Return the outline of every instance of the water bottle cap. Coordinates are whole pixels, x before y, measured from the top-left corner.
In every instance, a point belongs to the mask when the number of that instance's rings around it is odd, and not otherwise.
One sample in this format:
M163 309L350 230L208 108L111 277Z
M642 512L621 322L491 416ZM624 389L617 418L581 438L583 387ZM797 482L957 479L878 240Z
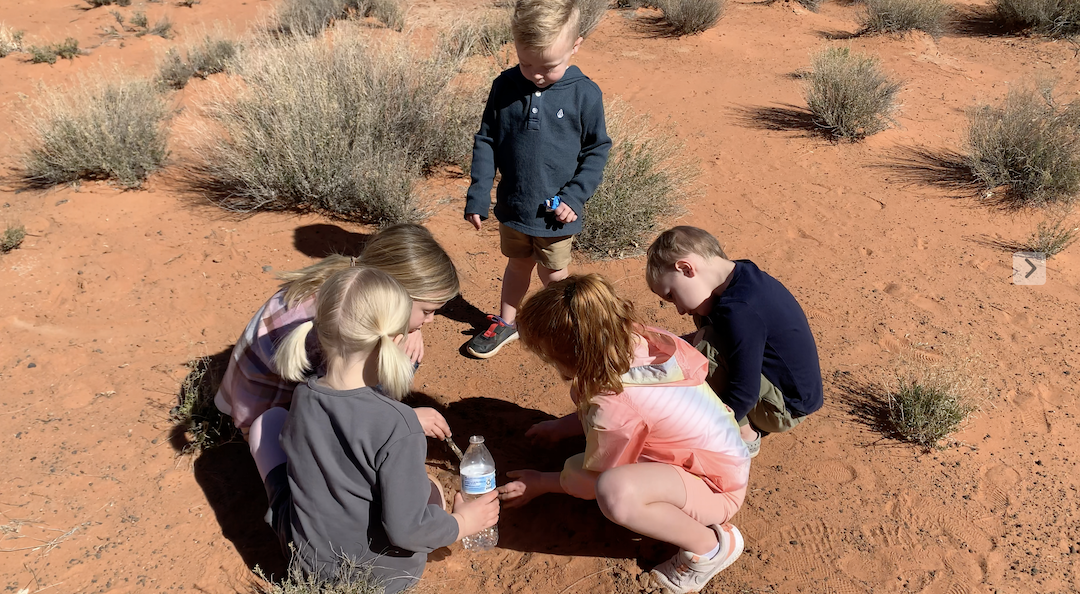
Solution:
M485 440L483 436L477 435L475 435L470 437L470 444L483 444Z

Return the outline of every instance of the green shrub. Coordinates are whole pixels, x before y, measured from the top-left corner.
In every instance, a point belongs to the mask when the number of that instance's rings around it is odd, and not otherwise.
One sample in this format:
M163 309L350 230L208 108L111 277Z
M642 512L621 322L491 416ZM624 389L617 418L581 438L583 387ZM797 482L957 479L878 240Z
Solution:
M155 25L139 35L146 34L158 36L165 39L169 39L173 36L172 25L167 16L159 20Z
M920 30L936 38L942 36L950 11L950 7L941 0L866 0L861 18L862 33L900 33L913 30Z
M149 21L144 12L139 11L132 14L128 22L135 28L145 30L149 28Z
M1037 91L1029 88L1011 90L1000 106L983 106L970 111L967 143L969 166L974 176L989 190L1004 188L1003 202L1014 207L1040 206L1058 203L1071 203L1080 191L1080 99L1062 105L1053 96L1052 87Z
M164 100L147 80L123 80L116 82L94 82L84 79L74 89L45 91L40 107L29 116L27 123L30 139L28 149L22 157L24 181L35 186L48 186L83 179L114 179L128 187L138 186L152 172L161 167L166 158L167 119L169 110Z
M683 145L677 141L668 126L655 125L645 116L635 114L628 105L616 99L606 107L607 127L613 142L600 187L586 205L582 232L575 238L574 247L594 259L605 259L629 257L642 254L659 228L669 225L671 217L678 212L680 202L685 198L697 175L696 168L687 161Z
M175 89L179 89L183 88L194 74L192 66L182 57L176 48L170 48L163 57L159 60L158 69L158 80L163 86Z
M1064 217L1044 221L1039 223L1035 231L1021 247L1021 251L1040 252L1045 254L1048 259L1053 257L1074 243L1080 230L1077 226L1068 224Z
M657 32L664 35L673 36L682 36L700 33L715 26L723 14L725 7L725 0L656 0L655 4L662 14L662 19L657 25Z
M14 30L0 22L0 59L14 52L18 52L22 50L22 41L24 34L23 32Z
M225 38L223 32L218 31L213 34L205 33L200 40L187 46L185 56L181 56L180 50L174 47L168 50L158 63L158 79L164 86L178 89L183 88L192 76L203 78L225 70L226 64L235 57L240 47L238 42Z
M10 224L5 230L2 236L0 236L0 253L7 253L21 246L26 234L25 229L22 225L15 226Z
M815 124L829 134L838 138L857 139L874 134L888 127L896 107L896 96L903 85L891 80L881 71L878 61L874 58L851 52L848 48L831 47L817 54L812 60L812 70L806 77L807 85L804 93Z
M246 83L242 92L222 95L209 108L218 125L205 130L196 151L200 158L193 172L195 183L202 186L218 204L229 210L247 212L259 209L313 209L348 219L384 224L415 220L423 213L411 189L422 173L445 162L465 166L471 154L472 137L483 103L478 85L462 92L450 84L457 71L455 63L436 51L434 56L422 56L401 42L378 42L349 30L330 41L306 38L285 38L244 54L231 65Z
M402 0L284 0L278 14L278 28L283 32L295 35L318 35L329 26L331 22L345 18L351 14L361 17L373 17L392 29L399 31L404 27L406 7Z
M182 436L182 443L175 448L184 454L197 454L232 441L238 438L238 433L231 419L220 412L213 401L223 376L228 359L222 358L201 357L186 364L191 370L180 385L179 404L170 411L170 419L174 427L173 432L174 440Z
M1042 34L1057 37L1069 37L1080 35L1080 3L1076 0L991 0L1000 19L1011 25L1032 29Z
M64 42L42 46L32 46L27 49L31 56L31 62L36 63L44 63L55 64L58 58L73 59L80 54L77 40L68 36Z
M925 366L920 369L898 372L892 384L886 387L887 407L886 419L889 432L895 437L920 446L927 450L938 447L941 440L957 430L963 421L977 409L966 387L968 382L951 372Z

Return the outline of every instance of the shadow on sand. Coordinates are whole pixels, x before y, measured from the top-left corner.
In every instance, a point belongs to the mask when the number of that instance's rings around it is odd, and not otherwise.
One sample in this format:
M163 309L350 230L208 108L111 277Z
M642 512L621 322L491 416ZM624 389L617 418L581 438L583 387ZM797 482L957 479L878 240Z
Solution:
M310 257L317 258L324 258L333 254L339 254L347 256L358 257L366 243L373 236L368 234L352 232L332 224L314 224L295 228L294 233L294 248Z

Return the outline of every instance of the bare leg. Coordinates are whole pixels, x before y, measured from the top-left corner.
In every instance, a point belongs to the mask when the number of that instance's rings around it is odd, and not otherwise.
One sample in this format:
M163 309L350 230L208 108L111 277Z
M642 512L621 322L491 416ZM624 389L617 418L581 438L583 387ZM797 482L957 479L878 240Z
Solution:
M706 554L719 543L715 532L692 518L681 509L686 503L685 487L676 469L669 465L660 463L638 463L618 467L602 473L596 484L597 501L603 513L612 521L640 534L673 544L696 554Z
M288 416L288 411L280 407L273 407L255 419L250 428L249 439L249 449L256 463L260 476L264 481L269 473L277 466L287 461L285 453L280 445L279 438L284 424Z
M535 262L530 256L529 258L509 258L504 274L501 295L500 317L508 324L514 322L520 302L528 291L531 279L531 275Z
M569 273L568 267L560 270L552 270L542 265L537 265L537 274L544 287L547 287L550 283L562 280L568 277Z

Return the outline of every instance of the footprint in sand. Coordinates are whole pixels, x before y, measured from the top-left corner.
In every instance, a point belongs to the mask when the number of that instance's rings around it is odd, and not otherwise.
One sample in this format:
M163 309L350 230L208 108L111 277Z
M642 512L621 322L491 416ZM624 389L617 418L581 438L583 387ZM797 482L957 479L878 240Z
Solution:
M1050 419L1047 415L1041 397L1035 393L1020 391L1013 396L1012 401L1017 412L1016 417L1021 422L1023 433L1050 433L1052 429Z
M990 507L995 511L1001 511L1008 507L1014 492L1021 479L1020 473L1010 467L1003 464L992 464L979 469L981 477L978 484L977 498Z
M900 300L905 301L930 313L941 316L950 314L948 307L936 300L918 293L910 290L897 283L891 282L877 288L886 294Z
M857 472L853 467L839 460L827 460L811 467L811 470L815 472L820 476L832 484L845 484L850 482L857 478Z
M892 353L900 355L906 355L925 362L932 363L938 362L942 360L944 356L917 347L912 344L906 339L896 337L890 334L883 334L879 340L879 345L885 350Z

